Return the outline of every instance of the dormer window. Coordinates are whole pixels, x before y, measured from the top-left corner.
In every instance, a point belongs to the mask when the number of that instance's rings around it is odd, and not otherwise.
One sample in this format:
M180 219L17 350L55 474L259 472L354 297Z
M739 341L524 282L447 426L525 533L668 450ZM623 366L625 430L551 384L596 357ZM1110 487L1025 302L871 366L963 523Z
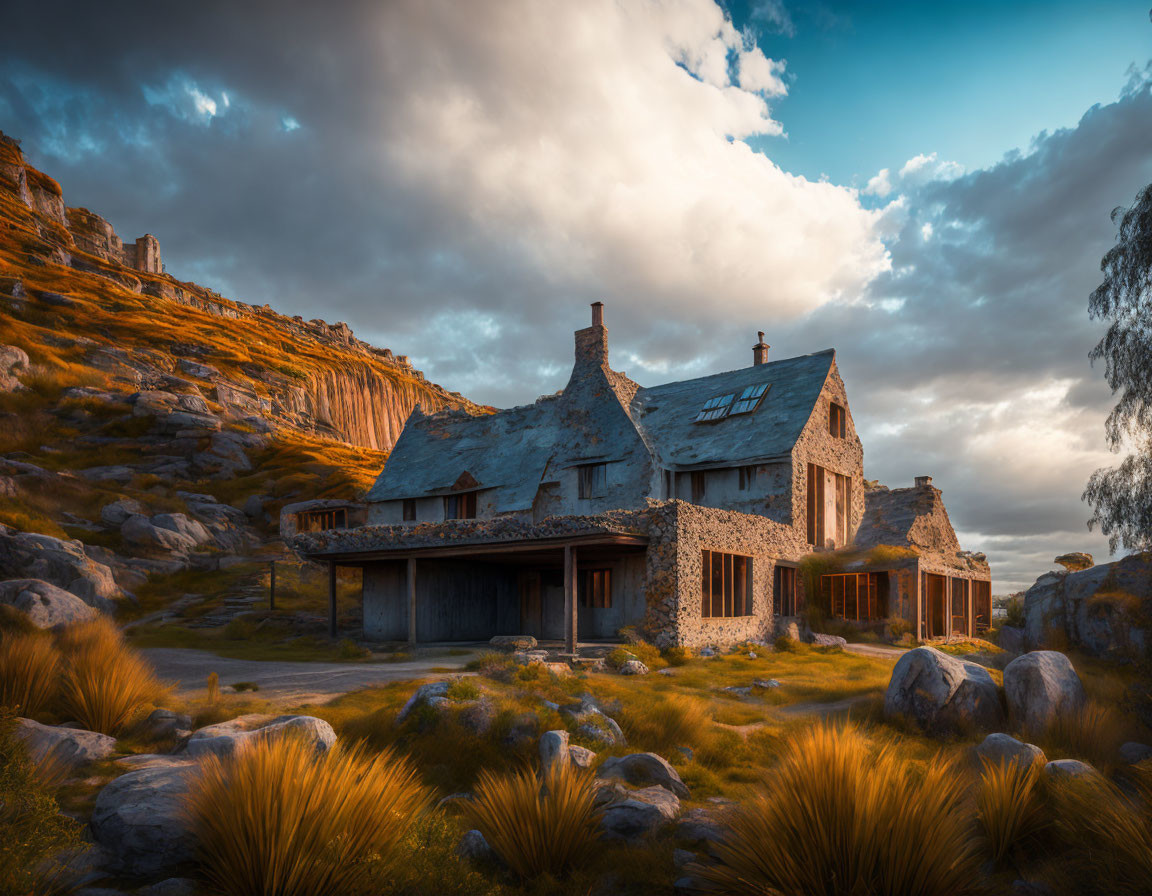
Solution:
M412 498L405 498L402 503L402 519L406 522L414 522L416 519L416 501Z
M832 402L829 406L829 431L832 436L836 438L844 438L846 431L846 412L844 407L836 403Z
M474 519L476 515L476 491L444 496L444 511L446 520L459 519Z
M580 499L587 499L603 497L607 494L606 475L607 463L596 463L578 466L578 495Z

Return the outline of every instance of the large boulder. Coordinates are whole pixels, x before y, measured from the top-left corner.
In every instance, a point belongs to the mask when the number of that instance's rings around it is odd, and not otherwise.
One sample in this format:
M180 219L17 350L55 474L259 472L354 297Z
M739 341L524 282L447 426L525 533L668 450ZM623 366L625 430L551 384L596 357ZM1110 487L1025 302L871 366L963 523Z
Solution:
M1082 709L1086 701L1086 696L1082 683L1066 655L1055 651L1032 651L1011 661L1004 669L1004 690L1010 720L1019 729L1032 733L1043 733L1055 722L1058 716L1074 713Z
M175 870L193 859L195 843L189 828L186 812L186 798L197 767L196 763L168 760L123 775L105 786L97 796L90 823L93 836L104 851L106 868L113 873L133 877L158 876Z
M1044 768L1044 772L1050 779L1060 780L1097 777L1100 773L1091 765L1075 759L1060 759L1047 762Z
M98 610L109 611L114 607L113 601L123 595L109 567L94 561L85 554L83 542L34 533L21 532L0 525L0 579L39 579L55 585L71 593Z
M656 785L638 790L629 790L622 788L614 793L604 810L601 822L602 835L607 839L632 841L651 834L676 818L680 810L680 801L676 795L662 787Z
M397 725L403 724L418 707L426 705L431 701L439 699L445 699L451 685L451 681L436 681L421 685L406 702L399 712L395 721Z
M121 535L125 542L141 547L177 553L186 553L212 541L212 536L202 524L179 513L163 513L149 518L141 514L132 514L125 519L120 528Z
M266 715L251 714L196 730L183 747L183 754L192 757L213 754L222 757L232 756L242 745L288 737L299 737L316 748L317 752L324 752L334 744L337 738L330 724L323 720L309 716L288 715L272 718Z
M92 762L105 759L116 750L116 738L100 733L79 729L45 725L29 719L18 719L15 734L24 744L30 757L38 762L50 756L70 769Z
M7 345L0 345L0 392L12 392L23 388L18 376L25 374L29 368L29 358L25 351L17 346Z
M1146 628L1149 611L1152 607L1152 554L1133 554L1118 561L1071 571L1050 572L1042 575L1024 596L1026 648L1033 649L1065 645L1079 647L1096 656L1130 656L1138 654L1147 646L1152 635Z
M994 764L1013 762L1026 766L1038 762L1043 763L1047 761L1044 752L1037 746L1019 741L1004 733L993 733L988 735L976 749L977 756L984 761Z
M48 582L37 579L16 579L0 582L0 603L23 611L38 628L51 629L93 619L98 611L71 593Z
M976 664L959 660L931 647L920 647L906 652L896 663L885 697L884 708L886 716L908 719L929 734L962 733L1003 727L1004 716L997 687L986 669Z
M586 695L577 703L559 707L560 715L574 724L576 735L595 744L606 746L626 745L626 738L618 723L602 711L590 695Z
M604 778L618 778L634 786L658 785L685 799L689 797L689 791L674 767L663 758L654 753L644 752L609 758L603 762L597 772L598 776Z

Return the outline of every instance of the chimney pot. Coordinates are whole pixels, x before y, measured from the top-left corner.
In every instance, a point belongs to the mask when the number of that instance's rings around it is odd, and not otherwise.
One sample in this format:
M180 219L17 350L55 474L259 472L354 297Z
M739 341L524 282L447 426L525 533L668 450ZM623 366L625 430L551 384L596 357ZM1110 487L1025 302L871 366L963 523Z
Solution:
M603 303L598 301L591 304L592 312L592 325L595 327L603 327Z
M768 351L770 347L764 340L764 331L758 332L759 342L753 346L754 356L754 367L768 362Z
M924 487L931 486L933 480L931 476L918 476L914 479L916 487Z

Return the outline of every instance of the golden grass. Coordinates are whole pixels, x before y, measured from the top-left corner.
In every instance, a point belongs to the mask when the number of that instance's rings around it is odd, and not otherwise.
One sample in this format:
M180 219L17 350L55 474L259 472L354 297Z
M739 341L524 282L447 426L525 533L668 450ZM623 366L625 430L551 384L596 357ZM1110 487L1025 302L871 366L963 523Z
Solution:
M38 632L17 633L7 632L0 636L0 706L8 707L24 716L34 716L45 710L55 698L58 692L61 657L51 638Z
M1130 736L1134 737L1133 725L1115 704L1106 704L1090 698L1079 711L1060 713L1041 740L1046 753L1053 757L1072 757L1105 769L1116 764L1120 747Z
M659 753L669 752L678 747L696 747L706 740L713 728L712 717L707 703L678 695L671 695L661 698L636 702L627 706L618 718L630 744Z
M595 789L592 773L564 763L555 763L542 782L528 766L508 775L497 775L489 771L481 772L473 799L462 806L467 821L481 832L491 847L516 875L531 880L546 875L557 878L589 857L597 842L599 811L594 807Z
M889 896L947 896L975 892L977 863L971 840L971 819L963 804L967 784L952 763L933 759L921 772L900 758L889 745L873 750L859 730L821 725L788 743L779 766L770 773L764 786L730 812L722 841L714 849L723 864L691 867L693 873L722 894L883 894Z
M201 874L214 889L226 896L344 894L370 892L372 881L393 863L411 824L427 811L429 798L410 765L387 751L372 757L358 747L335 746L319 757L313 746L293 738L253 745L228 761L208 756L190 792L188 806Z
M1019 854L1033 845L1049 825L1050 819L1043 789L1043 762L1025 763L1012 761L997 763L986 763L983 769L980 787L977 794L977 816L987 847L988 855L996 867L1008 860L1015 860Z
M126 644L116 625L106 618L100 618L65 629L58 638L66 658L60 696L61 710L89 730L115 735L120 734L149 707L153 705L167 693L144 658Z

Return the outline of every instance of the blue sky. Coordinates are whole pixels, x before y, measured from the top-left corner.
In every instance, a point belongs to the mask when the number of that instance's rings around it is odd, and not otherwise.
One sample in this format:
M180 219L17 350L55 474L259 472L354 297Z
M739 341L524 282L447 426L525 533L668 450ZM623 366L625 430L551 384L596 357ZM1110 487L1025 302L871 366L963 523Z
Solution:
M132 0L11 0L0 33L0 130L22 139L28 158L62 182L67 203L100 212L127 238L154 233L171 274L286 313L348 322L360 337L410 356L434 381L499 407L523 403L563 387L571 363L571 331L586 324L589 301L605 301L613 363L645 386L747 365L759 329L780 358L834 347L865 452L865 474L895 487L932 474L966 547L989 553L997 592L1025 586L1069 549L1108 553L1079 496L1091 471L1112 462L1102 428L1113 398L1087 355L1102 333L1085 311L1103 256L1116 237L1108 215L1152 181L1152 29L1147 6L1128 3L736 3L731 0L344 0L322 5L302 0L215 0L159 6Z

